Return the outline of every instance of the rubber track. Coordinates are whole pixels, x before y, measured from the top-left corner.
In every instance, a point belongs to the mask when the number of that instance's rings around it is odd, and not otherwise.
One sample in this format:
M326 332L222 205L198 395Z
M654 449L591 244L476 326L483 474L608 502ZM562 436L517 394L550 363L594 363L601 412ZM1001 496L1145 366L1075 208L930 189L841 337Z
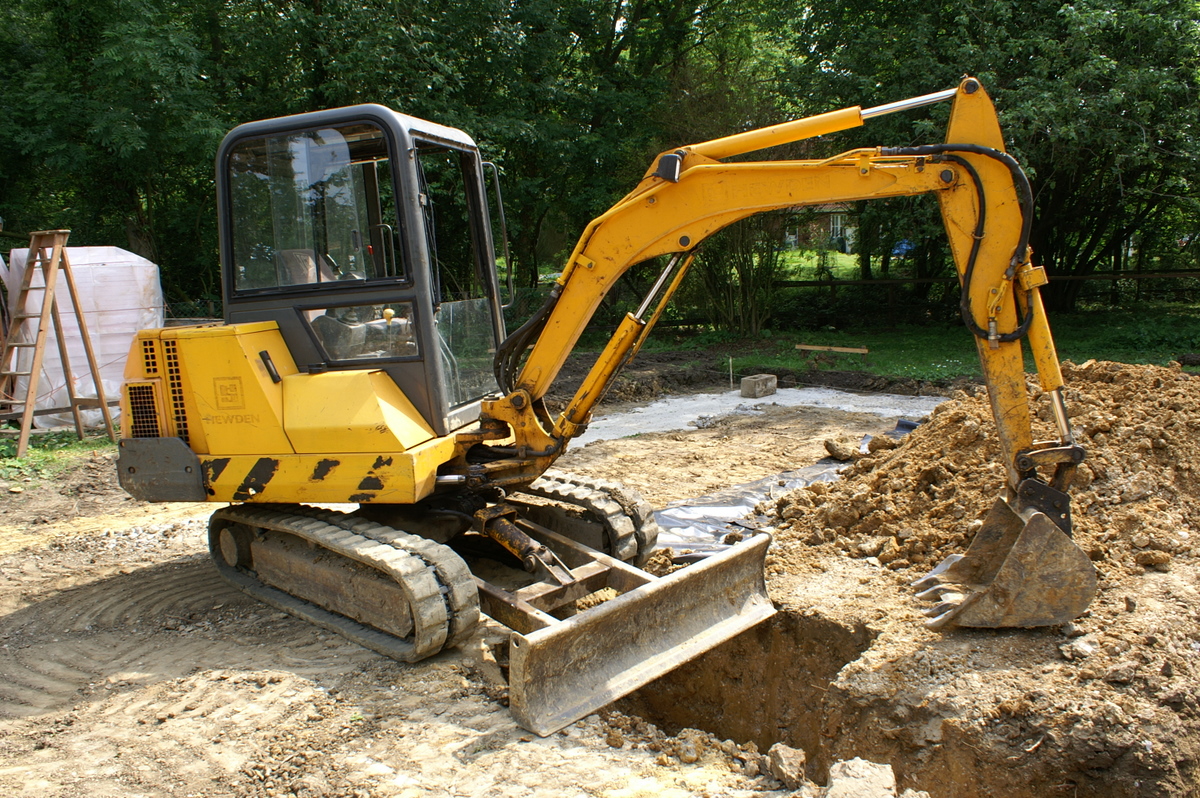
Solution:
M298 507L272 508L241 505L220 509L213 514L210 524L210 551L218 569L227 580L252 596L387 656L407 662L419 661L441 651L448 641L449 622L447 602L435 573L420 557L405 550L349 530L321 518L297 514ZM310 542L319 547L365 565L392 578L404 593L411 609L414 628L411 640L402 640L269 586L226 564L220 554L218 540L221 521L286 533Z
M612 555L624 561L639 563L644 561L657 544L658 527L649 504L634 490L607 480L593 479L555 470L549 470L521 491L584 508L603 523L607 529Z
M459 645L473 633L480 620L478 590L468 566L457 553L448 547L427 539L361 517L314 507L298 506L287 509L292 513L321 520L357 534L402 550L421 559L427 567L432 569L447 606L449 629L444 647Z

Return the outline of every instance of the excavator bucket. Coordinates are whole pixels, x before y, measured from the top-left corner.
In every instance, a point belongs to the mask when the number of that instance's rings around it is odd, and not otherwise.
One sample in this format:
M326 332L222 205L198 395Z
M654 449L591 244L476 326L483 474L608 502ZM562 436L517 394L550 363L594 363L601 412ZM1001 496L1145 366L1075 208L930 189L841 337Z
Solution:
M540 629L511 633L509 648L509 696L511 712L522 727L542 736L549 735L657 678L773 615L775 610L766 594L763 564L771 536L762 533L710 558L660 578L588 549L586 553L591 562L575 568L577 575L601 568L611 569L609 583L640 584L612 599L563 620L543 618ZM530 533L551 544L565 544L580 552L583 548L542 527ZM518 626L511 613L517 603L509 593L499 609L506 625ZM497 607L497 590L481 588L481 600L488 615Z
M1058 625L1076 618L1088 607L1097 590L1097 571L1088 556L1046 515L1030 508L1019 514L1001 497L994 504L965 554L949 556L930 573L913 583L919 598L939 602L926 611L928 628L973 627L1033 627Z

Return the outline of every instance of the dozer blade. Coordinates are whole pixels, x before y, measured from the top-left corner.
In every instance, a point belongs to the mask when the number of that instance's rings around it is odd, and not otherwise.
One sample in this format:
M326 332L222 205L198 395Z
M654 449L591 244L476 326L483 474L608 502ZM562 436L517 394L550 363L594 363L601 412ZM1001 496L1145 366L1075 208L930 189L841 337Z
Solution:
M513 632L510 639L510 709L521 726L544 737L644 685L771 616L776 611L767 596L764 578L764 560L771 536L762 533L705 560L661 578L652 577L643 585L568 619L526 634Z
M933 630L954 627L1035 627L1062 624L1079 616L1089 605L1097 590L1097 573L1089 557L1044 514L1030 509L1023 516L1014 511L1004 499L997 499L965 555L950 555L929 574L913 583L921 598L940 602L925 613L932 618L925 624Z

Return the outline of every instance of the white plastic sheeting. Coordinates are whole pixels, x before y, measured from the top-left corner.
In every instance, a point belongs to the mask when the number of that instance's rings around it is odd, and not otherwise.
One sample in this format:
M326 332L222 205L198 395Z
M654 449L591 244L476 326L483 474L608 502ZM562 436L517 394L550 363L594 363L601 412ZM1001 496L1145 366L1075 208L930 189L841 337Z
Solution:
M776 499L791 491L815 482L836 480L848 464L825 458L811 466L735 486L701 497L676 501L653 513L660 527L659 545L672 549L678 562L701 558L727 547L723 540L731 532L751 533L765 527L769 519L753 515L758 504ZM885 434L893 438L900 438L917 427L918 422L900 418L894 430ZM871 436L866 434L860 444L860 451L865 453ZM694 556L680 555L690 551Z
M920 417L928 414L946 398L935 396L906 396L887 394L860 394L820 387L783 388L768 397L747 401L736 390L719 393L672 396L628 412L601 416L592 421L585 433L572 442L577 447L593 441L620 438L639 433L663 432L703 425L705 418L734 413L754 415L762 412L760 408L767 405L800 406L870 413L886 417Z
M67 247L67 253L107 400L112 401L118 398L129 348L137 330L163 326L163 299L157 264L117 247ZM78 324L65 280L60 273L55 291L77 397L96 397ZM55 336L52 328L48 333L36 404L39 409L69 407L69 395ZM0 258L0 276L7 289L10 313L38 313L41 307L42 291L30 291L23 312L16 307L28 253L28 249L13 249L7 267ZM71 413L36 417L36 423L41 428L73 425ZM17 355L17 371L28 371L33 359L32 348L21 348ZM36 337L37 319L28 319L22 327L17 340L32 341ZM100 410L86 410L83 415L88 427L103 424ZM17 384L18 397L25 392L28 378L21 378ZM33 285L40 286L43 282L41 273L34 275Z
M759 415L767 405L797 406L867 413L898 419L895 428L886 435L899 439L920 423L909 419L923 417L947 399L939 396L906 396L887 394L859 394L821 387L782 389L760 401L746 401L737 391L669 397L627 412L604 415L591 423L586 434L576 439L576 444L620 438L640 433L661 432L707 426L714 419L728 414ZM753 516L756 505L813 482L835 480L847 465L825 458L812 466L725 489L709 495L676 501L654 512L660 528L659 545L671 549L679 562L701 558L727 547L723 539L731 532L749 533L761 527L768 519ZM871 436L866 435L859 446L865 447Z
M754 517L754 510L759 503L774 499L813 482L836 480L845 465L823 459L815 465L728 488L705 496L673 502L654 513L660 528L658 543L678 554L688 551L705 556L725 548L724 539L730 532L741 532L748 536L761 527L766 519Z

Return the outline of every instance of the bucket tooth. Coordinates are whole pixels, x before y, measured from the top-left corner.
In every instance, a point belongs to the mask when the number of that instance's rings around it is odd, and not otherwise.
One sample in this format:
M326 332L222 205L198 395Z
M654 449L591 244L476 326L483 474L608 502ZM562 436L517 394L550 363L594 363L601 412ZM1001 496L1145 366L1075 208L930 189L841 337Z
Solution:
M965 557L961 554L950 554L931 571L924 576L910 583L910 586L920 591L924 591L941 584L941 576L951 569L956 563Z
M932 616L925 625L933 630L952 627L1022 628L1057 625L1078 617L1088 607L1097 589L1096 569L1086 554L1043 513L1026 510L1027 521L1002 499L997 499L965 555L951 555L928 574L912 583L920 591L919 598L940 602L924 614Z
M947 600L948 596L956 595L960 594L963 588L961 586L948 584L936 584L932 587L930 587L917 594L917 599L925 601L934 601Z
M923 601L938 601L938 607L945 605L958 605L968 595L960 590L956 590L944 583L944 586L929 589L917 594L917 598ZM927 617L943 613L935 607L924 611Z
M945 602L929 609L924 610L923 614L930 618L925 623L926 628L935 631L948 627L957 625L955 617L974 601L979 594L974 593L962 596L960 600L955 602Z

